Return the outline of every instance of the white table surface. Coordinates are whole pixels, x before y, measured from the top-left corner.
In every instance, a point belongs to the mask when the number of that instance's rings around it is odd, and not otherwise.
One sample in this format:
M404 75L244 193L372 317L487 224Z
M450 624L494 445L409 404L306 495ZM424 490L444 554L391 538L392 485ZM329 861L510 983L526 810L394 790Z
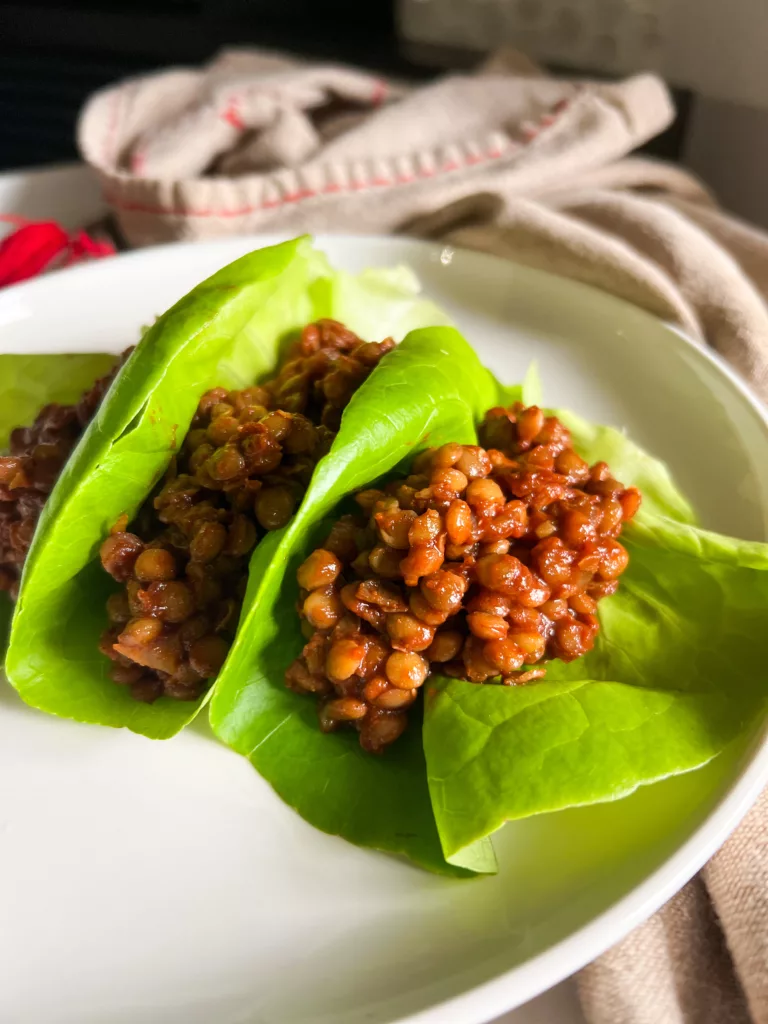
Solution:
M34 220L55 219L68 228L81 227L98 219L106 211L96 179L83 165L69 164L47 168L0 174L0 217L5 214L15 214ZM568 980L535 999L489 1024L586 1024L578 1002L574 981ZM9 230L0 222L0 235Z

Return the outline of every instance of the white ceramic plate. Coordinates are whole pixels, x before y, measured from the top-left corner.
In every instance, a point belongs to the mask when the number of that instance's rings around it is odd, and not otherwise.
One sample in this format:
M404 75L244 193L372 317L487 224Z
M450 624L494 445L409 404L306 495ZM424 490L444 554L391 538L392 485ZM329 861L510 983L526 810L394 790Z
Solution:
M58 720L28 709L4 686L0 706L0 1017L5 1024L385 1024L480 1024L543 991L602 952L658 907L700 867L733 828L768 778L768 745L755 735L702 771L641 790L621 802L540 817L506 827L497 838L501 869L496 878L463 883L445 880L315 831L284 806L245 761L215 742L202 721L168 743ZM319 242L336 264L350 269L407 262L419 274L429 295L448 309L487 363L505 380L519 379L533 357L539 362L547 401L619 427L668 463L707 526L747 538L768 536L768 430L765 413L734 377L707 354L660 322L596 291L500 260L403 240L327 237ZM210 272L266 240L244 239L151 249L61 273L0 293L1 350L119 350L136 340L139 328Z

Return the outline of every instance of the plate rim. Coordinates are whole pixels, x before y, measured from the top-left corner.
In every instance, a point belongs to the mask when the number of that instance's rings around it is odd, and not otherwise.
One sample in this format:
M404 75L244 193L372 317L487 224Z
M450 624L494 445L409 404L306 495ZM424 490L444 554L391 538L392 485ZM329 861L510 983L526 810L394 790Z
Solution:
M746 763L706 819L660 866L610 907L539 954L501 972L489 980L414 1013L392 1019L390 1024L481 1024L513 1010L566 979L618 943L680 890L703 866L738 826L768 782L768 723L764 722L754 735ZM361 247L392 248L438 254L445 249L482 261L491 261L546 281L566 292L587 293L621 311L622 307L666 330L673 341L712 367L756 416L768 435L768 408L720 354L700 343L676 325L666 321L624 299L587 284L506 258L434 241L397 236L324 232L309 236L320 251L329 243ZM247 247L259 248L297 236L283 231L190 241L177 241L135 249L104 260L78 265L7 287L0 292L0 305L27 297L34 302L38 292L44 293L54 279L119 274L119 264L140 262L168 251Z

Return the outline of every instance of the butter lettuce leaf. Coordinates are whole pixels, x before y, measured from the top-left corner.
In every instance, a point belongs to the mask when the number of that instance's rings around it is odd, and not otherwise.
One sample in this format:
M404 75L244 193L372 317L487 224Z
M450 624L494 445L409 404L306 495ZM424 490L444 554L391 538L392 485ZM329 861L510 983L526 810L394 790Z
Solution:
M71 404L76 402L95 380L109 372L116 362L116 356L102 353L48 354L25 354L3 353L0 357L0 380L2 384L2 403L0 407L0 453L7 447L12 429L20 425L30 425L41 408L48 403Z
M454 868L445 865L430 805L420 732L415 722L401 739L379 758L363 752L352 730L323 735L318 728L316 700L286 690L283 673L303 647L296 607L297 598L296 569L324 535L323 520L344 497L371 484L423 448L453 441L476 443L475 424L497 399L498 385L460 334L450 327L413 331L375 370L350 401L331 451L318 465L304 502L290 525L266 538L253 556L243 617L233 650L219 678L210 706L210 722L219 738L246 756L288 805L316 827L361 845L403 855L432 870L453 873L495 870L495 859L488 843L465 849Z
M6 647L11 620L13 612L13 606L10 597L5 591L0 594L0 658L2 658ZM0 671L2 666L0 662Z
M31 425L41 408L49 403L70 404L77 402L83 392L91 386L95 380L109 372L115 364L116 356L102 353L60 354L27 354L1 353L0 358L0 379L3 388L0 406L0 453L7 449L11 432L15 427ZM7 594L0 592L0 664L5 650L14 606Z
M646 452L629 439L624 433L612 427L596 425L568 411L555 409L555 413L570 430L574 448L591 463L607 461L615 478L639 488L643 495L643 512L651 511L678 521L692 524L696 522L695 512L687 499L676 486L666 465Z

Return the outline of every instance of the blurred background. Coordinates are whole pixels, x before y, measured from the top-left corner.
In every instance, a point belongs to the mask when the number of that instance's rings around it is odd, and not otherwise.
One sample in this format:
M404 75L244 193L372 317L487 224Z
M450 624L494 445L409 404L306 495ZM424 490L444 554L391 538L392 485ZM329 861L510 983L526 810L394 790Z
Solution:
M470 69L503 43L511 44L554 74L611 80L647 70L661 74L673 92L677 115L670 127L642 148L646 154L673 161L697 173L728 211L768 229L768 0L17 0L0 2L0 242L6 232L17 248L7 252L5 284L72 260L114 252L110 242L123 243L94 179L78 161L74 130L80 109L94 91L119 80L176 65L201 65L226 46L272 49L318 61L344 63L412 83L425 82L446 72ZM768 395L768 321L755 284L732 265L737 256L713 242L703 255L684 233L671 241L663 278L672 293L701 325L701 334ZM513 1018L533 1024L583 1020L572 983L563 983ZM650 227L621 249L656 281L658 272L655 228ZM700 283L712 281L724 266L734 268L733 278L714 299ZM583 278L571 261L570 275L595 283L588 257ZM647 306L657 312L660 293L648 287ZM619 224L617 236L600 230L601 246L622 238ZM106 229L101 243L77 232ZM747 253L752 273L764 265L752 251ZM71 166L32 174L13 171ZM54 217L71 233L48 223ZM58 239L50 256L51 230Z
M682 162L706 180L727 208L753 221L768 227L768 78L768 2L762 0L362 0L33 0L0 1L0 170L60 162L75 159L74 126L77 112L90 92L114 80L159 67L203 62L224 45L253 45L354 64L418 82L446 69L468 67L502 41L509 41L551 69L594 76L616 76L646 69L660 72L674 89L679 116L673 127L648 147L648 152Z

